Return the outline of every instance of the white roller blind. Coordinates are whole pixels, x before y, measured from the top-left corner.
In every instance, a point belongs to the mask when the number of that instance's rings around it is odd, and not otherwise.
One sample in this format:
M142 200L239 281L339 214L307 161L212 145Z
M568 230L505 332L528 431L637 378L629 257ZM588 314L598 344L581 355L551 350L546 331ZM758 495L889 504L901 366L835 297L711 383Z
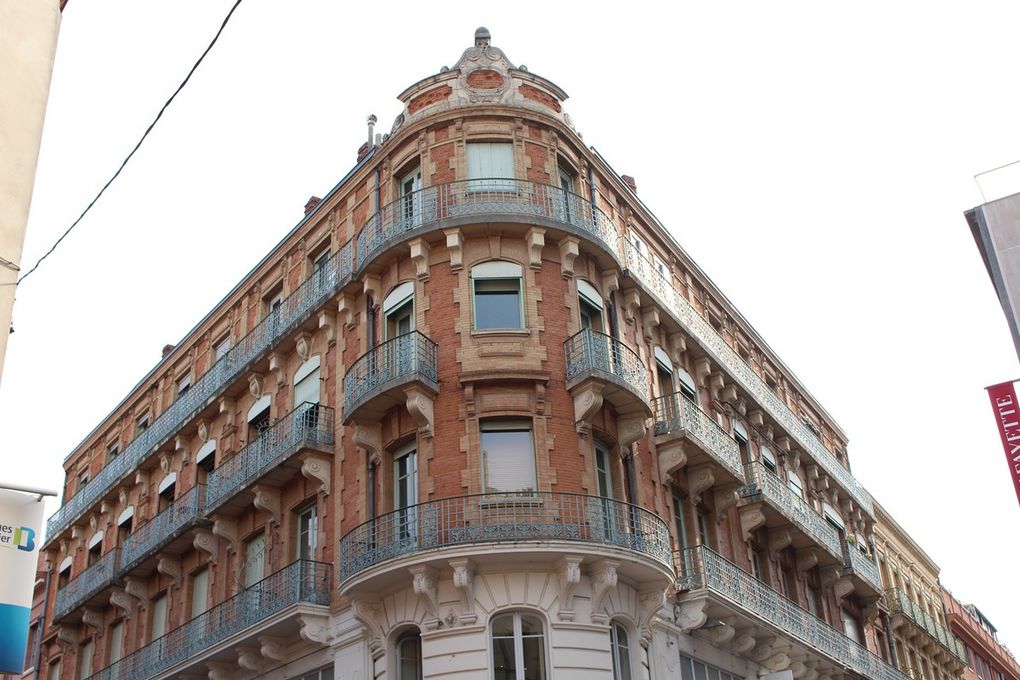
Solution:
M94 646L94 641L91 639L81 647L81 654L79 672L79 676L80 680L84 680L92 675L91 670Z
M163 636L166 630L167 606L167 598L166 594L162 594L151 602L152 621L151 630L150 641L153 641Z
M123 647L124 627L123 620L113 625L110 631L111 638L110 643L110 664L114 663L122 658Z
M207 610L208 600L208 570L207 568L195 573L192 578L192 596L191 617L193 618L203 613Z
M468 167L468 179L493 178L514 178L513 144L508 143L469 143L467 147Z
M529 422L498 422L483 424L481 438L485 489L486 493L502 493L526 491L534 491L536 487L535 458L532 433Z
M296 407L305 402L315 403L319 403L320 397L320 369L316 368L295 385L294 390L294 405Z
M244 584L246 588L254 585L263 579L265 564L265 550L266 546L264 534L261 534L246 542Z

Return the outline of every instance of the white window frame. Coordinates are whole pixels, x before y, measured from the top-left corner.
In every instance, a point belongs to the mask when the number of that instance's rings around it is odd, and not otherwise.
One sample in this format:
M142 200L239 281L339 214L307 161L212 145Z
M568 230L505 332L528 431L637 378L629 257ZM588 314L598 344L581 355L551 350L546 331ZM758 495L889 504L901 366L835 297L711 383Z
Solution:
M484 192L488 191L501 192L513 192L517 191L516 180L516 164L514 156L514 144L509 141L469 141L466 146L465 153L468 180L467 187L467 192ZM478 157L483 148L488 149L490 154L494 158L493 148L509 149L509 168L497 169L491 172L478 167L472 160L472 156ZM491 181L501 179L509 180L507 182Z
M214 363L218 361L228 353L232 346L231 335L228 332L215 343L213 348L214 354Z
M479 421L479 454L481 459L482 483L482 492L491 495L537 492L538 488L537 471L537 465L535 447L534 424L532 420L524 419L503 420L497 419ZM484 433L489 432L517 432L526 430L530 434L531 446L530 458L531 466L531 490L522 489L515 491L497 490L489 491L487 478L488 470L488 464L484 447Z
M523 330L527 328L527 321L525 311L525 296L523 276L523 268L519 263L501 260L491 260L474 265L470 271L472 307L472 330L479 331ZM478 327L476 283L480 281L516 281L519 311L519 326L514 326L483 328Z
M296 528L295 559L300 559L315 560L318 546L318 523L317 504L313 503L299 510L296 514ZM301 557L301 549L306 543L303 539L304 533L302 523L305 517L310 517L309 528L307 534L311 536L309 556L305 557Z
M633 668L634 660L633 648L631 644L631 635L625 626L618 619L611 622L610 633L611 649L613 664L614 680L633 680L634 676ZM627 650L627 660L625 664L620 658L620 645L619 634L621 631L625 637L625 641L622 646Z
M497 619L507 616L513 615L513 630L514 652L516 672L516 680L524 680L523 645L524 638L522 633L521 616L530 616L538 620L542 628L542 642L544 666L541 670L541 680L549 680L553 677L550 673L549 665L550 661L548 628L545 619L536 612L526 610L522 611L501 611L493 615L487 627L487 637L489 649L489 662L490 678L495 675L494 660L495 647L493 643L493 625Z

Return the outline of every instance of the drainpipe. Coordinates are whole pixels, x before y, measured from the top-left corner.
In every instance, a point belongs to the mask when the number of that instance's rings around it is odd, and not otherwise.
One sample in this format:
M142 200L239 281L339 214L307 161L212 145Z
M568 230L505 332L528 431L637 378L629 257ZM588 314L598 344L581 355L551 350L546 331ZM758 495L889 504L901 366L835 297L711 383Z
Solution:
M887 613L883 611L881 615L883 621L883 625L885 629L887 645L890 655L892 665L898 667L898 662L892 626Z
M376 223L377 229L381 230L381 221L382 217L381 212L381 170L377 167L375 171L375 193L376 215Z

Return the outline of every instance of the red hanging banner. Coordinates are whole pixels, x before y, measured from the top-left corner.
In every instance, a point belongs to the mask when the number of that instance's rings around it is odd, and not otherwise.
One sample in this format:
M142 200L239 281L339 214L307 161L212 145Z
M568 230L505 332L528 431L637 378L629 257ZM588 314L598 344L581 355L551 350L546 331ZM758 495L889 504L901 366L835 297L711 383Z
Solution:
M1018 500L1020 503L1020 407L1013 382L1009 381L986 388L996 415L997 425Z

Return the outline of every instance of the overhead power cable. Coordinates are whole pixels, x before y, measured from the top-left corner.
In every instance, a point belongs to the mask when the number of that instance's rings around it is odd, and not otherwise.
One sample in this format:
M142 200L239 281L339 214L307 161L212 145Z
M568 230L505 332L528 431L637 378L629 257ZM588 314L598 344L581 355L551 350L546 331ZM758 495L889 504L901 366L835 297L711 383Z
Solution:
M37 269L42 262L47 258L81 221L121 173L127 164L146 139L171 103L187 84L194 73L216 43L236 10L243 0L236 0L224 19L211 41L191 68L186 76L169 98L168 98L133 148L127 155L110 179L105 183L96 195L77 218L27 272L19 277L15 285L19 284Z

